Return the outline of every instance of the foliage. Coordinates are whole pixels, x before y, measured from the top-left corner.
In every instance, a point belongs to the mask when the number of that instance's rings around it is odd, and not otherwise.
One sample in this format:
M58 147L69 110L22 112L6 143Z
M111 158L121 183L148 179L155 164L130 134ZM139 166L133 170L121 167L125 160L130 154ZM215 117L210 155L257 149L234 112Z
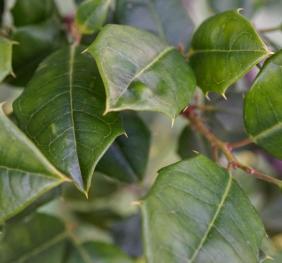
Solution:
M0 36L0 97L9 89L11 94L0 105L0 260L4 263L18 262L121 263L219 263L230 262L239 263L280 262L282 224L273 220L282 216L280 192L282 188L281 167L282 151L280 146L282 142L282 53L280 45L267 36L271 31L281 31L281 25L259 30L253 25L251 15L264 7L259 0L252 4L247 1L226 1L222 7L218 1L205 1L210 8L199 22L192 10L199 10L198 1L174 0L86 0L72 2L67 15L62 9L69 1L37 0L17 0L13 2L0 0L1 29ZM225 6L229 8L245 6L249 19L238 10L222 10Z

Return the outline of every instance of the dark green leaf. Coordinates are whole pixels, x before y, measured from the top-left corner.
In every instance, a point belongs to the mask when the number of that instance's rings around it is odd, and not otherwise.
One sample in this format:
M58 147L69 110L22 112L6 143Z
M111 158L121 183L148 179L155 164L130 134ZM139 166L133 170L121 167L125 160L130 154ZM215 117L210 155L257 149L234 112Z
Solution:
M262 147L277 158L282 159L282 148L279 146L282 145L282 109L281 105L282 97L282 50L265 62L266 63L253 84L250 91L247 94L245 98L244 111L244 119L247 132L255 143Z
M27 137L5 116L1 104L0 113L0 224L25 208L34 200L46 192L62 183L66 178L52 166Z
M14 104L14 111L21 127L36 144L53 164L66 174L70 176L81 190L88 191L91 183L91 179L97 162L117 136L123 133L120 120L116 114L109 114L103 117L104 103L105 98L103 85L98 73L94 60L87 54L81 54L82 48L73 46L59 51L53 54L44 61L39 67L35 75L23 93Z
M0 82L8 75L11 73L12 73L12 48L14 43L11 41L7 39L0 36Z
M202 263L212 262L221 263L232 262L257 263L259 259L259 250L265 233L262 223L247 198L229 173L205 157L200 155L192 159L174 164L161 170L156 182L142 206L145 248L148 263L168 262L173 263L185 262Z
M170 43L174 45L183 44L186 48L190 41L194 25L182 0L141 0L117 0L117 9L116 14L118 22L150 31L156 34L160 37L167 40Z
M82 34L92 34L97 32L103 26L106 21L111 3L112 3L112 0L89 0L82 2L82 3L77 10L75 22L79 30Z
M238 80L254 66L269 55L267 48L258 35L249 21L247 20L236 11L228 11L214 16L208 19L201 25L193 36L191 56L191 64L196 74L198 84L205 93L212 91L219 93L224 93L227 88Z
M60 28L60 24L58 20L53 18L42 23L35 25L31 25L18 28L12 33L12 39L19 44L14 46L13 65L14 70L16 75L16 79L11 79L10 82L14 85L21 86L25 86L32 76L37 67L42 60L53 51L66 43L63 35Z
M150 33L129 26L113 25L107 25L101 32L88 50L95 58L105 86L107 97L106 108L105 112L127 110L141 110L162 112L174 119L178 114L189 102L193 94L195 87L195 83L194 76L192 71L178 51Z
M103 173L115 179L131 183L132 182L140 181L144 177L146 170L149 155L150 143L150 132L140 117L136 113L132 112L126 112L122 114L124 126L127 136L122 136L116 139L116 140L102 158L98 164L97 169Z
M40 23L49 18L54 14L56 10L54 2L54 0L16 0L16 2L14 6L11 11L14 21L15 26L20 27L18 26L23 26L27 25Z

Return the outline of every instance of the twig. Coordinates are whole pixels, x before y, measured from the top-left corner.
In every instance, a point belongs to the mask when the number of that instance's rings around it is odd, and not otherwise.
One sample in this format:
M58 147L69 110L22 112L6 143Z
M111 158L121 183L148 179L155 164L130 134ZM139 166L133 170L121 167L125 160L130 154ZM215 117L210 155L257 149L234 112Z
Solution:
M249 138L247 138L245 139L237 142L229 143L228 144L229 148L230 146L230 150L232 150L246 146L253 143L252 142Z
M232 144L223 141L210 131L199 116L195 112L195 108L188 107L182 114L182 115L189 120L191 125L199 132L211 143L212 149L216 148L222 152L225 156L228 162L228 169L236 169L238 168L242 170L251 175L253 175L257 178L266 181L275 185L282 189L282 181L278 179L271 176L265 174L251 167L249 167L239 162L232 152L235 143L235 149L242 145L246 145L251 141L245 140L241 142L234 143L232 149Z
M281 31L282 29L282 24L280 24L280 25L268 28L262 29L259 30L260 33L268 33L277 31Z

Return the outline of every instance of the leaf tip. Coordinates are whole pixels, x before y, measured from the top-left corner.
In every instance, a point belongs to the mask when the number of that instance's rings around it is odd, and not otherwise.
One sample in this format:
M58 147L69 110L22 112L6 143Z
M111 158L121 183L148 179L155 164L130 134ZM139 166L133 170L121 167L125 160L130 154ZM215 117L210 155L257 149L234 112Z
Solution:
M223 99L227 101L228 100L225 94L225 92L223 92L222 94L221 92L221 97L222 95Z
M238 8L237 11L238 14L242 15L245 10L243 9L245 8Z
M208 101L212 101L211 100L209 96L208 92L205 93L205 97Z

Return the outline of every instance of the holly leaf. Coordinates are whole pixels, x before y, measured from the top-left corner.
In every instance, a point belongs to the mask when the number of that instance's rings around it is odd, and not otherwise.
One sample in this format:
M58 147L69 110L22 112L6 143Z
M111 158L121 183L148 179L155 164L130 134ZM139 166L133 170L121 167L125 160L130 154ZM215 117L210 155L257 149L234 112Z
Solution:
M75 19L75 24L76 22L77 27L82 34L91 34L95 33L100 30L106 21L109 11L110 6L112 2L112 0L89 0L82 2L78 8Z
M12 73L12 50L14 42L0 36L0 82L7 76Z
M116 18L119 23L133 26L155 33L161 38L168 41L171 44L175 46L181 44L186 47L190 44L192 33L194 29L194 25L187 11L184 1L180 0L157 0L153 1L149 0L121 0L117 1L116 14Z
M149 156L150 142L150 132L145 124L139 116L133 112L125 112L122 114L123 122L126 133L127 136L122 136L116 139L109 149L99 162L97 168L97 170L111 177L128 183L137 182L143 179L145 174Z
M281 74L282 60L282 51L279 52L266 61L263 67L246 96L244 102L244 120L246 129L253 142L254 142L266 150L274 156L282 160L282 150L279 146L282 142L282 111L281 107L282 93L281 89L282 78Z
M14 111L21 127L36 144L50 161L59 169L67 175L71 177L79 189L87 193L91 183L91 179L96 165L98 161L117 136L123 133L119 117L114 113L103 117L104 103L105 97L104 92L104 88L94 61L88 54L81 54L83 48L73 46L58 51L47 58L39 67L36 73L22 94L14 103Z
M105 86L107 98L105 113L113 111L130 110L153 111L161 112L174 119L179 113L189 102L193 94L195 87L195 82L193 72L176 49L170 46L152 34L129 26L113 25L106 25L97 38L87 50L95 58Z
M8 119L4 112L1 103L0 112L0 224L26 208L30 203L45 193L65 181L67 178L54 168L30 140L17 128L13 122Z
M143 234L145 241L145 250L148 263L167 262L173 263L184 262L196 263L209 262L226 263L226 259L230 262L254 263L259 261L259 251L265 232L261 221L248 200L230 173L203 156L200 156L174 164L162 169L154 185L142 205L143 223Z
M258 63L267 57L270 53L265 45L249 21L247 20L236 11L227 11L214 16L203 22L194 35L192 40L191 65L195 72L198 84L205 93L211 91L224 94L226 89L237 81L253 67Z
M11 10L11 13L16 27L29 25L34 24L36 24L44 21L51 17L56 11L56 7L54 1L55 0L46 0L42 1L34 0L16 0L15 4Z

